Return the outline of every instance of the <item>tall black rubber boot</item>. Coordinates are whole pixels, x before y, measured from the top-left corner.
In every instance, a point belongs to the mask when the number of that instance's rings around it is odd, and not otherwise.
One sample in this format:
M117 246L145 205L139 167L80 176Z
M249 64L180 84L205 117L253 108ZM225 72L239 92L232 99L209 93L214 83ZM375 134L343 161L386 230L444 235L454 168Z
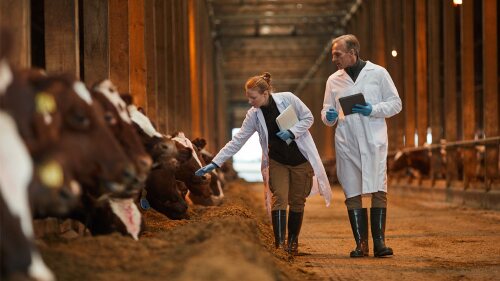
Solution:
M385 245L385 232L387 208L371 208L370 211L371 228L374 246L374 257L380 257L384 256L393 255L393 250Z
M275 241L275 245L276 249L280 248L285 248L286 226L286 215L287 211L285 210L274 210L276 211L272 211L272 224L274 233Z
M356 249L350 252L350 257L361 257L368 256L369 251L368 242L368 216L366 207L361 209L356 209L348 210L349 219L354 237L356 244Z
M297 255L298 253L298 238L300 231L303 219L303 212L295 212L291 211L289 212L288 223L288 230L287 251L288 253L293 255Z

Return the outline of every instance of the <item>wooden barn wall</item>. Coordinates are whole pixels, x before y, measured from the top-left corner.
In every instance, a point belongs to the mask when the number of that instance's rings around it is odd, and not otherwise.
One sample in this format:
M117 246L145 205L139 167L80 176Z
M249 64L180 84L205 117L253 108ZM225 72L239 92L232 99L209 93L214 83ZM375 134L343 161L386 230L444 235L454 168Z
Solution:
M188 137L203 137L207 139L209 148L214 149L222 145L218 131L225 131L224 122L216 122L216 114L219 109L214 90L216 76L214 63L215 56L206 0L173 0L169 1L157 0L84 0L43 0L43 15L36 15L43 19L44 26L38 28L43 28L43 42L32 42L31 9L34 2L27 0L0 0L0 25L9 27L15 35L15 46L12 61L14 65L21 67L30 67L32 63L32 49L44 47L44 66L50 72L69 72L80 78L89 86L100 80L109 78L117 85L120 92L129 93L133 96L135 104L142 108L162 133L172 133L176 131L184 131Z
M364 1L346 26L346 32L356 34L361 44L361 57L386 67L393 79L403 102L403 112L395 117L388 119L390 151L405 147L410 148L423 146L427 141L428 134L432 135L432 144L436 145L442 142L464 141L499 136L498 87L499 83L498 50L498 0L486 0L480 1L464 0L462 5L454 5L452 1L410 0L391 0L387 1ZM493 181L498 180L499 172L498 142L486 145L485 159L478 157L479 146L466 146L447 149L447 158L441 159L437 150L433 152L431 178L444 169L448 186L458 179L467 188L471 183L485 177L488 186ZM392 49L397 51L397 57L390 56Z

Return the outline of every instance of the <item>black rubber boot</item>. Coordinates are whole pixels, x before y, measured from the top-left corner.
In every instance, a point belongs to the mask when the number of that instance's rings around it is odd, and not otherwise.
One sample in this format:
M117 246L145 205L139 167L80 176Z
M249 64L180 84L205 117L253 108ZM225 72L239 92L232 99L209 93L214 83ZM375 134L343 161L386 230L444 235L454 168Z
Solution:
M352 229L355 241L356 241L356 249L350 252L350 257L361 257L368 256L369 251L368 242L368 216L366 207L361 209L356 209L348 210L349 219Z
M276 249L280 248L285 248L286 222L286 210L274 210L276 211L272 211L272 223L275 239L275 245Z
M289 212L288 223L288 230L287 251L288 253L293 255L297 255L298 253L298 238L300 231L303 219L303 212L295 212L291 211Z
M385 232L387 208L371 208L370 211L371 228L374 246L374 257L380 257L384 256L393 255L393 250L385 245Z

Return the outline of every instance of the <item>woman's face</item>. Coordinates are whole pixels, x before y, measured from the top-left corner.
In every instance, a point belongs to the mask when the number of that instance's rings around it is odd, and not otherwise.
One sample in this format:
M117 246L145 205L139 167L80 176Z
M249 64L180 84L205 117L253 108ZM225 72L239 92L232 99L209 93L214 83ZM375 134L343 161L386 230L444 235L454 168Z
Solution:
M267 105L269 97L269 92L267 91L263 92L265 93L260 93L257 89L248 89L245 94L247 96L249 104L256 108L258 108L264 105Z

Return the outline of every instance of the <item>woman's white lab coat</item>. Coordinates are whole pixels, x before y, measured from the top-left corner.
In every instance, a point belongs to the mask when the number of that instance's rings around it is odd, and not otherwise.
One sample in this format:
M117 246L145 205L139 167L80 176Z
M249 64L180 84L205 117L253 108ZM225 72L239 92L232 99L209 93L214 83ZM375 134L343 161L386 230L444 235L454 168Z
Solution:
M368 61L354 83L350 77L344 70L339 70L332 74L327 81L323 108L321 116L324 123L329 126L333 126L338 120L331 121L326 120L326 111L331 108L335 108L339 112L338 123L336 130L335 139L337 174L339 181L343 188L346 198L350 198L358 195L382 191L387 192L387 182L386 165L388 142L386 119L398 113L402 110L402 103L395 86L387 70L382 67ZM339 98L352 95L358 93L362 93L367 101L373 106L370 116L364 116L360 114L352 114L345 117L339 102Z
M308 129L312 126L314 119L312 113L302 101L290 92L283 92L279 93L273 93L272 96L280 113L290 105L292 105L299 120L297 124L290 129L295 137L295 141L300 151L310 163L314 171L313 187L309 196L319 193L323 196L327 206L329 206L331 198L331 190L325 170L312 137ZM251 136L257 131L262 149L262 159L261 168L265 189L265 194L266 206L270 213L271 201L271 193L269 187L268 135L267 128L262 110L259 108L252 107L247 113L239 132L222 148L212 161L219 166L229 158L236 154Z

